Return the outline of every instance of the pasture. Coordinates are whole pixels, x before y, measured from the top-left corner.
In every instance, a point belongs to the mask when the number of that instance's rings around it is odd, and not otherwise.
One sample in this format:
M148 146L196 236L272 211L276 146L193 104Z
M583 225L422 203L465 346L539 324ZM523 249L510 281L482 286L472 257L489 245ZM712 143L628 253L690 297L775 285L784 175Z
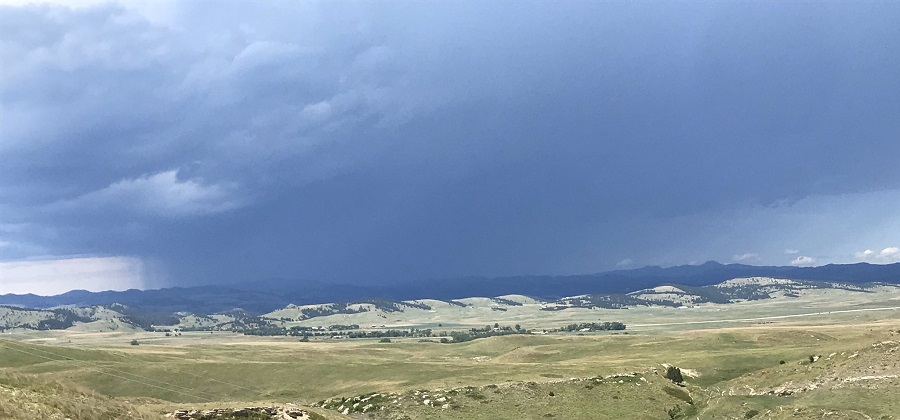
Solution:
M375 339L299 341L296 337L256 337L224 332L189 332L170 337L150 332L16 331L4 334L0 344L0 386L37 393L47 392L66 400L93 398L111 407L129 407L151 417L174 409L292 403L324 416L342 419L342 412L316 406L320 401L379 393L392 396L378 416L417 418L579 418L593 412L602 417L743 418L748 415L821 417L825 412L841 418L892 418L900 409L895 395L900 391L900 352L895 351L900 340L900 304L895 293L868 294L848 299L838 292L798 305L780 305L777 299L726 305L711 305L690 309L659 308L556 311L545 321L516 314L490 312L491 318L469 322L473 325L520 322L532 330L586 320L624 321L629 327L625 332L502 336L448 344L411 338L382 343ZM414 402L417 392L442 395L454 404L442 408ZM686 375L686 387L676 386L662 376L667 365L678 366ZM0 414L23 419L22 411L10 400L0 403Z

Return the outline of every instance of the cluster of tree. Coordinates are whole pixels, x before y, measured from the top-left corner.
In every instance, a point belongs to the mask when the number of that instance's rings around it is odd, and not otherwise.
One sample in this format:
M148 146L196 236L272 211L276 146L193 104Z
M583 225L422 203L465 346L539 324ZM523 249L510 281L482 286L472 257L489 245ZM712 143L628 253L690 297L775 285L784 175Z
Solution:
M523 304L519 302L503 298L497 297L492 297L491 300L497 303L502 304L509 306L523 306Z
M666 378L677 384L684 382L683 375L679 367L672 366L668 366L665 375Z
M298 319L306 319L337 314L352 314L366 312L366 308L361 308L357 309L349 308L347 303L341 304L332 304L319 307L309 308L305 308L301 310L301 317Z
M77 322L89 322L93 320L88 317L84 317L77 314L73 311L65 308L51 309L29 309L10 306L2 306L10 311L14 320L17 312L38 312L50 317L45 319L40 320L35 323L24 321L18 324L13 324L9 322L8 314L0 317L1 324L6 326L0 326L0 331L4 331L9 328L34 328L40 330L66 329L72 326Z
M242 330L244 335L269 336L301 336L305 337L310 336L330 336L331 333L321 330L308 327L297 326L289 328L290 329L280 326L268 325L253 328L249 328Z
M481 338L518 334L530 334L531 331L522 329L518 324L513 327L505 326L501 326L496 323L492 326L487 326L484 328L473 328L467 331L452 331L448 334L443 331L440 335L445 338L440 339L442 343L447 343L451 342L446 336L452 337L452 342L456 343L470 341Z
M342 335L351 338L367 338L430 337L434 336L431 329L422 329L412 328L408 330L397 330L393 329L387 330L360 331L358 325L355 324L351 325L336 325L330 326L327 330L314 327L298 326L287 328L272 325L258 328L247 329L242 332L246 335L271 336L326 337L333 336L336 331L346 331L346 333Z
M93 320L89 318L81 316L71 310L62 308L63 309L56 309L50 310L55 313L55 318L42 320L38 322L37 329L42 330L65 329L71 327L77 322L81 322L85 323Z
M211 331L219 329L213 326L183 326L185 327L180 327L180 330L186 332L207 331ZM156 331L164 331L166 330L161 330L157 329Z
M393 330L395 329L379 331L359 331L348 333L346 338L388 338L409 337L416 338L433 337L432 329L424 329L422 330L413 328L409 330Z
M242 331L244 335L267 336L301 335L306 335L304 334L292 334L285 328L280 326L268 325L264 325L253 328L247 328Z
M134 325L138 326L146 331L153 331L153 325L171 325L179 323L179 318L175 313L153 311L143 310L119 304L112 304L108 308L123 314L123 320Z
M413 308L431 311L432 307L426 304L418 302L411 302L405 301L401 302L384 299L366 299L361 301L336 303L310 308L305 308L300 311L301 315L298 320L306 319L337 314L353 314L357 313L368 312L370 309L364 306L356 307L351 306L363 304L368 304L372 305L377 309L387 313L396 312L401 312L406 308ZM281 318L282 321L292 319L286 318Z
M336 331L344 331L343 337L352 339L363 338L420 338L441 337L440 342L444 343L469 341L481 338L514 334L530 334L531 331L523 329L519 324L513 327L503 326L496 323L492 326L489 325L483 328L473 328L467 331L443 331L437 334L431 329L420 329L416 328L363 331L358 330L359 325L334 325L328 328L328 331L314 327L298 326L286 328L280 326L270 325L247 329L242 332L246 335L269 336L298 336L307 341L310 337L332 337Z
M374 298L370 299L365 299L354 303L359 304L372 304L375 308L385 312L402 312L404 307L409 308L414 308L424 310L430 310L433 308L425 303L410 301L395 301L379 298Z
M558 329L548 330L551 332L565 332L588 331L603 331L624 330L626 329L626 325L620 322L607 322L595 323L589 323L571 324Z

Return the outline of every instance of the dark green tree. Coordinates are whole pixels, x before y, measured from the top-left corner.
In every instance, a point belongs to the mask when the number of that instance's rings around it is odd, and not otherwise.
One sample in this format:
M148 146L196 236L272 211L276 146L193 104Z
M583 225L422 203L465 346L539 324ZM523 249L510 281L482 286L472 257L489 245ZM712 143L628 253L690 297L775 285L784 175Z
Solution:
M673 366L669 366L666 371L665 378L669 379L675 383L683 383L684 379L680 368Z

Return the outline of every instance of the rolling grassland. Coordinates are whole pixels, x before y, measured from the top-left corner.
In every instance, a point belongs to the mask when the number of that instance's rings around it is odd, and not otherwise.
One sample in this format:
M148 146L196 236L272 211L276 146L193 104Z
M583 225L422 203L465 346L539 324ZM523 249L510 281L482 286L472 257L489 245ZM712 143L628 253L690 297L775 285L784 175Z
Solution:
M869 293L840 290L812 290L800 297L698 305L694 308L648 307L615 310L575 308L562 311L527 311L527 304L499 311L471 306L472 314L453 320L453 314L417 310L386 315L397 316L396 326L416 326L450 330L462 325L519 324L536 332L571 322L618 321L628 324L625 331L507 335L444 345L436 339L400 338L383 343L376 339L315 339L303 343L295 337L259 337L219 331L186 332L170 337L157 332L111 331L104 332L15 330L4 333L0 342L0 418L157 418L181 409L194 410L197 417L214 408L262 406L299 407L311 418L382 418L387 419L494 418L804 418L891 419L900 409L900 298L895 287ZM306 323L370 323L374 312L314 318ZM676 384L665 377L667 366L678 366L684 375L684 383ZM464 307L449 305L447 311L465 311Z

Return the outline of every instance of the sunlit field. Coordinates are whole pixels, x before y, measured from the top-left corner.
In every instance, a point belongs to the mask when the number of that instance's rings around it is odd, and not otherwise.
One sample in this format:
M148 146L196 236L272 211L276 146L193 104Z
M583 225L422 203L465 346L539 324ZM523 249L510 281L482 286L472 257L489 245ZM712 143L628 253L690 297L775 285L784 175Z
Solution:
M900 410L895 394L900 390L900 300L895 292L846 295L830 291L787 304L779 299L724 305L702 305L692 309L659 308L556 311L547 320L509 312L495 313L472 324L520 322L533 331L591 319L620 320L628 324L626 331L502 336L448 344L414 338L333 340L323 338L301 343L296 337L256 337L224 332L185 332L177 337L145 332L14 331L3 334L0 383L8 397L0 401L3 416L28 419L43 403L64 414L77 409L75 402L90 400L92 409L108 408L108 418L121 417L122 406L151 418L178 409L296 404L321 415L337 418L345 416L329 400L380 393L379 405L365 413L349 412L349 416L396 418L559 418L590 417L590 413L639 418L695 417L704 418L741 418L752 415L818 418L827 413L834 418L889 418ZM682 387L663 377L668 365L678 366L685 375ZM443 397L441 404L424 404L415 392Z

